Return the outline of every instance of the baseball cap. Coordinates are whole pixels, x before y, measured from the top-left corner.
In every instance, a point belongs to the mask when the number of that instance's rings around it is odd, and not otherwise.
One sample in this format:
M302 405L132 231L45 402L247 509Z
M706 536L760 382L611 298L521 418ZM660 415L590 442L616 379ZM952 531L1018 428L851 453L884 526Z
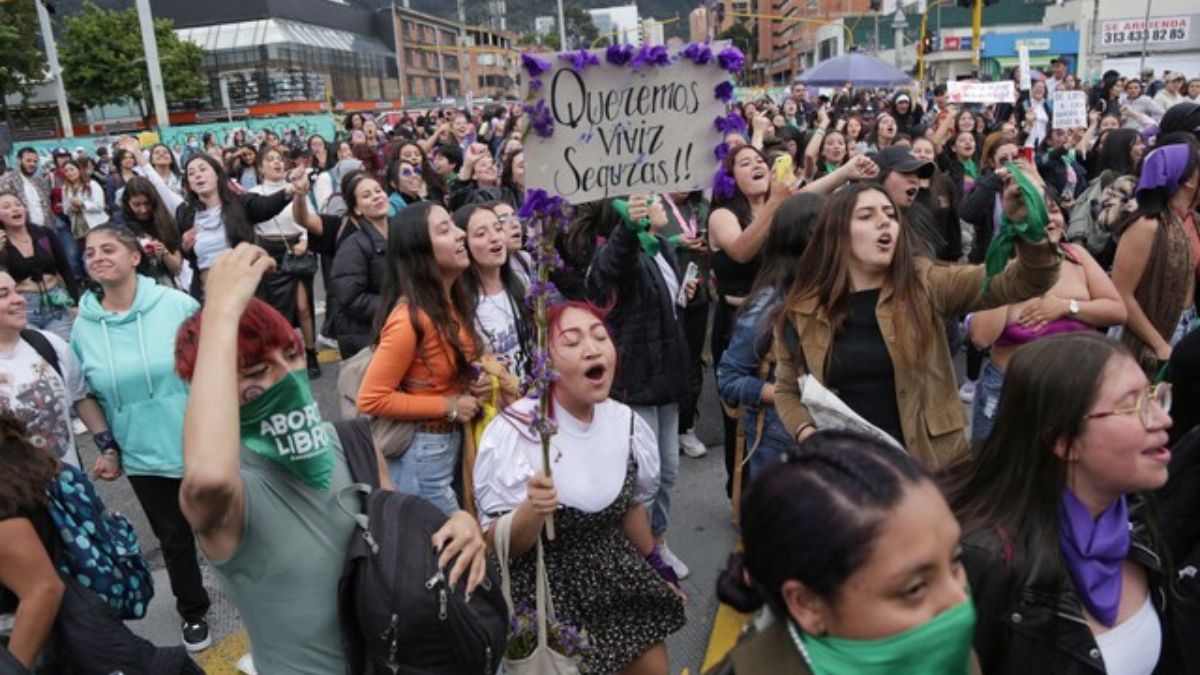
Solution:
M67 157L72 156L70 152L67 148L63 147L55 147L51 153L53 157L65 156Z
M919 178L930 178L936 168L932 162L923 161L913 156L907 148L899 146L891 146L870 154L869 158L878 166L881 172L915 173Z

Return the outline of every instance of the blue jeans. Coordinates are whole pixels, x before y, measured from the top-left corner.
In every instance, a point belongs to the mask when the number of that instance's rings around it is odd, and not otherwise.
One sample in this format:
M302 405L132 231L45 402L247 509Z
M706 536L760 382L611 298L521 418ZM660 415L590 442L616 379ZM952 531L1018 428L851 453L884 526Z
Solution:
M29 327L51 332L69 343L70 339L73 320L67 308L57 306L47 303L45 295L38 293L21 293L27 304L26 314ZM64 294L67 292L56 288L51 291Z
M993 427L997 413L1004 380L1004 373L998 369L992 361L988 360L985 364L978 379L972 408L971 429L971 442L981 441L989 435Z
M427 500L448 516L460 509L453 488L454 473L457 466L462 444L462 432L457 428L449 433L435 433L417 432L408 450L400 457L387 459L389 477L396 491L417 495Z
M670 491L674 485L678 476L680 451L678 427L679 407L677 403L663 405L629 406L654 430L658 442L660 461L660 471L658 491L647 507L650 512L651 530L656 537L662 536L667 531L670 506Z
M71 224L67 217L55 216L53 226L54 234L59 241L64 253L68 260L75 278L84 281L87 277L82 261L82 257L73 234Z

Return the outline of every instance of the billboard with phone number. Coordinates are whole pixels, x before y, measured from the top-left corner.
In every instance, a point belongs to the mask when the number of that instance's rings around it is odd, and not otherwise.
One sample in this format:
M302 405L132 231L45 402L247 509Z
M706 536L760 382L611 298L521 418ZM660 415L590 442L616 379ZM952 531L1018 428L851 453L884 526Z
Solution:
M1095 48L1098 53L1118 53L1140 50L1144 40L1151 51L1174 51L1200 48L1200 36L1193 27L1200 15L1181 15L1177 16L1152 17L1148 23L1142 18L1132 18L1101 21L1098 26Z

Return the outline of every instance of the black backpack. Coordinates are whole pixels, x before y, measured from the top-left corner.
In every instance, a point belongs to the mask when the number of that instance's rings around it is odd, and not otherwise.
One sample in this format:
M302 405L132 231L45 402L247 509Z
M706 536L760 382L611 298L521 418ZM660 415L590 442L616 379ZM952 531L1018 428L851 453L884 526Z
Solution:
M475 591L469 604L464 599L465 579L452 589L437 566L437 553L431 545L431 536L446 523L447 517L427 501L416 496L380 489L377 458L366 419L335 423L355 485L347 489L362 494L363 510L353 514L358 524L350 541L339 585L339 616L349 675L494 675L506 648L508 616L495 563L489 559L486 579Z
M59 362L58 355L49 339L39 331L31 328L20 330L20 338L30 345L42 359L46 361L60 376L64 376Z

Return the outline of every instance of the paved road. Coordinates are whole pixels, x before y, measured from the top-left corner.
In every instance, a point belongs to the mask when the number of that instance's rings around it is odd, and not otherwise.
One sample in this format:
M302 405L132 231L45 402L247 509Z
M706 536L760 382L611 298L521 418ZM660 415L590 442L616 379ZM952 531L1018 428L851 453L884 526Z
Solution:
M681 458L680 478L674 492L672 522L668 537L671 549L691 567L691 577L682 583L689 598L686 626L668 640L672 674L681 673L685 668L694 674L699 672L717 608L714 589L716 576L733 544L735 533L729 519L731 510L723 492L724 470L719 448L713 447L721 438L720 414L710 375L706 379L698 430L700 438L713 449L702 459ZM160 645L180 644L179 625L159 546L127 481L123 479L112 484L100 483L97 487L110 509L121 512L130 518L140 535L144 552L155 571L156 595L147 617L129 624L134 631ZM214 602L209 618L216 647L197 656L211 674L234 673L233 664L246 647L236 607L221 593L210 569L204 568L205 580ZM337 363L326 363L323 377L313 382L314 394L327 418L337 420L338 410L335 388ZM82 442L86 465L90 467L94 451L89 442Z

